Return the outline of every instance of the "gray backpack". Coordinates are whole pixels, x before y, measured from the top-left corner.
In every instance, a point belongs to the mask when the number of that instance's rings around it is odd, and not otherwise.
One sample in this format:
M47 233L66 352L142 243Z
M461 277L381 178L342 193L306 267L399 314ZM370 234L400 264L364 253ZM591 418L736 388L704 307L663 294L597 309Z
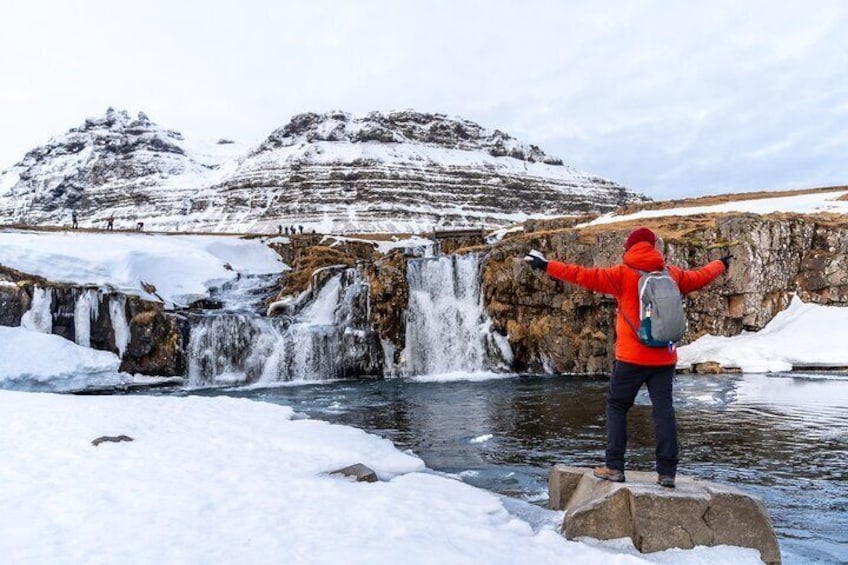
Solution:
M649 272L639 271L640 275L638 286L640 309L640 319L638 329L629 319L627 320L636 333L641 343L651 347L667 347L672 350L675 343L681 340L685 333L687 323L682 294L676 282L669 274L667 269L660 271Z

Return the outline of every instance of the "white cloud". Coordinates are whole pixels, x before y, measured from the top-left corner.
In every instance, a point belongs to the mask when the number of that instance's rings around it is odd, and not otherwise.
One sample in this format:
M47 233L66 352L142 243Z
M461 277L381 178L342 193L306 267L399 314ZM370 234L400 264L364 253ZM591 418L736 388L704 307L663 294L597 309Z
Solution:
M535 143L580 168L607 176L656 197L732 190L842 183L848 174L844 165L848 63L848 5L839 1L670 3L666 2L451 2L403 3L387 1L244 2L151 0L134 6L102 0L76 3L8 0L0 8L0 85L0 168L12 164L30 148L110 106L145 111L162 125L210 138L260 139L295 113L339 108L354 112L407 108L461 115Z

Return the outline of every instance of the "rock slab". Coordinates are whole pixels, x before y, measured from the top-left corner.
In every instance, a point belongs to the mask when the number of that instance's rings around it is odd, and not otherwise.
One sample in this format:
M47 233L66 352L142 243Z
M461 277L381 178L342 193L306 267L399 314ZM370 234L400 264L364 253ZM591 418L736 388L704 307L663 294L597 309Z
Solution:
M549 506L555 510L565 510L562 532L568 539L588 537L604 540L628 537L639 551L646 553L673 548L691 549L696 546L730 545L757 549L764 563L775 565L781 562L779 547L768 513L760 500L733 487L678 475L675 490L657 486L655 473L627 471L627 483L614 483L593 478L591 469L554 465L549 476Z
M362 463L358 463L331 472L330 475L339 475L352 478L357 482L378 482L378 477L374 471Z

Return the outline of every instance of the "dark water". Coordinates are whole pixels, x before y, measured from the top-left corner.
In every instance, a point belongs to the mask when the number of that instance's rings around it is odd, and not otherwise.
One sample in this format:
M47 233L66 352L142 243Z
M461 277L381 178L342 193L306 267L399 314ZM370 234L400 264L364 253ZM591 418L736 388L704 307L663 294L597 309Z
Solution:
M481 381L415 382L400 379L334 383L236 391L208 391L201 393L243 396L286 405L315 418L358 427L391 439L399 448L412 450L433 469L456 474L470 484L540 504L547 502L547 472L554 463L591 467L603 462L605 378L571 377L514 377ZM848 563L848 376L796 375L682 376L677 379L675 398L680 433L681 463L679 472L740 487L764 499L777 530L785 563ZM649 399L643 390L629 416L628 469L653 471L653 440Z

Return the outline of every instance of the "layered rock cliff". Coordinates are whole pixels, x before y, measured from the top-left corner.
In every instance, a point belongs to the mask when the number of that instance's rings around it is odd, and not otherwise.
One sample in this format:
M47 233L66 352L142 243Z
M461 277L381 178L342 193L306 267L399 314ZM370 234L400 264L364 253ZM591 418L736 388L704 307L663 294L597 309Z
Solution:
M533 231L513 232L497 243L455 249L474 262L473 276L450 270L449 262L428 258L433 249L400 246L383 254L375 242L328 239L306 234L273 244L294 268L285 276L276 299L281 306L272 312L284 318L273 322L250 315L253 332L271 332L261 340L243 339L265 344L267 351L256 355L256 374L265 374L264 363L278 354L300 367L297 378L319 378L291 352L296 345L317 353L303 358L327 360L326 371L336 377L403 374L418 351L410 351L409 322L413 290L410 284L410 265L420 270L428 260L445 267L436 287L429 289L435 297L464 294L482 297L459 306L467 311L439 310L435 302L427 326L428 335L445 335L449 341L458 316L470 315L477 333L490 331L503 337L490 343L509 342L509 354L502 348L497 369L520 372L607 373L613 360L615 301L532 271L521 258L534 247L550 257L587 266L610 266L620 262L625 238L636 224L622 223L579 228L568 222L532 225ZM642 220L657 233L668 262L684 268L696 268L730 251L734 256L729 272L687 299L688 342L706 333L728 336L763 329L796 295L802 300L830 306L848 306L848 223L843 216L730 214ZM6 268L0 268L0 325L26 324L96 348L122 354L122 371L159 375L184 375L192 354L187 349L194 328L183 313L165 311L161 304L96 289L57 284ZM280 380L295 378L281 361L273 374ZM221 340L232 341L227 326ZM217 314L199 311L195 317ZM420 334L412 342L422 344Z
M181 133L158 126L142 113L136 118L111 109L103 117L86 120L84 124L27 153L24 159L0 175L0 223L69 224L72 209L77 211L83 227L103 226L102 220L113 215L118 228L132 228L140 220L149 228L228 232L276 231L279 226L303 226L307 232L420 232L446 226L493 227L535 216L602 212L647 199L603 177L580 172L533 145L526 145L498 130L488 130L468 120L412 111L369 114L359 117L342 112L299 114L251 149L222 140L217 144L189 143Z
M728 273L688 298L689 342L706 333L728 336L761 329L786 306L795 292L802 300L837 306L848 306L848 223L841 216L812 216L735 214L731 215L657 219L641 221L660 235L668 262L684 268L697 268L728 251L735 256ZM485 264L482 282L486 306L494 324L494 329L506 334L514 350L516 371L601 372L609 370L613 357L615 302L611 299L531 271L519 260L530 248L538 248L553 258L589 266L610 266L620 262L624 240L634 224L613 224L580 230L566 229L517 234L493 246Z

